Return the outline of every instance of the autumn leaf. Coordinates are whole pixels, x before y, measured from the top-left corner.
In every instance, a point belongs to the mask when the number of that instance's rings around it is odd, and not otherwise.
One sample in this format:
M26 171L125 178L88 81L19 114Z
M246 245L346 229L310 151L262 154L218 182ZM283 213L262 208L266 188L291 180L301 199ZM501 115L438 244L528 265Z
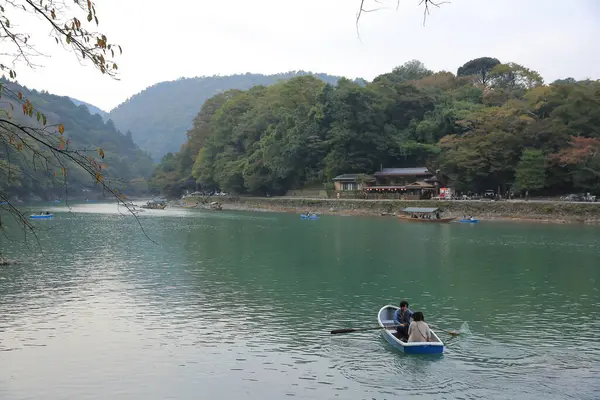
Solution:
M104 150L102 148L98 148L97 150L100 157L103 158L105 157Z
M96 180L98 183L102 182L103 178L101 174L98 172L96 172Z
M64 134L64 129L65 129L63 124L59 124L58 127L58 131L61 135Z
M47 121L47 119L45 115L43 113L42 115L42 121L43 125L46 125Z
M23 96L21 92L19 90L18 94L18 98L21 99L23 98Z
M18 151L22 151L23 149L23 142L19 142L17 145L17 149Z
M63 138L61 137L60 136L60 141L59 143L58 150L64 150L65 146L65 142Z

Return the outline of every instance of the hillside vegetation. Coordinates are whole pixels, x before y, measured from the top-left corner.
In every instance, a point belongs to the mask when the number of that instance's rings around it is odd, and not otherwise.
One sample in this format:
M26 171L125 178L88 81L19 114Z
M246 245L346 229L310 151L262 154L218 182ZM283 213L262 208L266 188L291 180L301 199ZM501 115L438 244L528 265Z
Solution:
M257 85L270 85L282 80L290 79L297 76L312 75L328 83L335 84L339 78L324 74L314 74L302 71L295 71L271 75L253 74L249 73L229 76L212 76L189 78L182 78L175 81L158 83L133 96L110 112L110 117L121 131L131 131L135 142L144 150L149 152L157 162L167 153L179 151L180 147L186 140L185 134L192 126L192 121L206 100L219 93L232 89L246 90Z
M152 171L153 164L149 155L141 151L132 140L131 134L123 134L116 129L112 121L104 122L100 115L90 113L86 105L77 106L68 98L28 89L13 83L0 81L4 88L13 93L17 93L35 105L36 110L44 114L48 126L60 124L64 127L64 135L61 139L65 148L86 151L93 156L102 149L103 179L113 187L127 194L141 194L147 192L147 181ZM0 193L5 198L17 197L25 199L38 197L48 199L59 197L63 198L67 187L69 196L81 196L90 197L102 195L102 189L86 171L73 164L63 164L32 139L23 147L6 146L0 147ZM3 95L0 112L10 116L10 121L33 127L42 126L38 119L23 115L20 102ZM2 129L10 131L11 127L3 122ZM46 157L55 163L50 164L39 155ZM65 173L67 173L65 187Z
M578 191L598 193L600 187L600 81L565 79L546 85L538 73L516 63L502 63L494 58L484 57L466 62L455 74L445 71L433 72L417 61L409 62L363 86L342 78L334 85L309 76L297 77L268 87L256 86L248 90L230 90L208 99L196 117L180 152L166 155L154 173L151 184L155 190L175 196L184 188L193 188L197 181L204 189L217 188L231 193L261 195L285 193L289 189L328 181L340 173L372 173L383 166L406 167L425 165L444 174L456 190L479 192L500 187L502 191L552 193Z

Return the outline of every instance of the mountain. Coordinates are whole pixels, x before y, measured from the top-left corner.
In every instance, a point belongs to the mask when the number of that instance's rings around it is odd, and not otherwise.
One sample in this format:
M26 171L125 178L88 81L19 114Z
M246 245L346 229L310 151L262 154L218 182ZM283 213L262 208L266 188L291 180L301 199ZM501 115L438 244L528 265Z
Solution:
M153 169L153 165L150 155L142 151L133 141L131 135L119 132L112 121L105 122L100 115L90 113L86 104L75 105L69 97L52 95L44 91L40 92L4 80L0 80L3 101L0 105L0 142L7 144L0 147L0 194L25 198L47 198L63 197L65 192L63 172L60 167L66 167L69 196L102 196L102 186L95 183L94 178L63 155L58 159L34 138L28 138L22 133L17 137L13 133L19 133L10 124L15 123L29 126L35 129L43 127L39 113L43 113L47 120L46 126L56 126L61 123L64 127L64 134L59 136L51 133L36 136L43 140L57 144L60 139L64 139L67 150L82 150L84 155L92 156L103 164L102 172L105 182L129 195L141 195L147 192L147 181ZM25 116L22 111L25 101L30 101L34 108L31 117ZM98 148L103 150L104 158L100 160ZM19 137L26 139L22 146ZM48 158L48 163L43 159L42 154Z
M86 106L91 114L99 114L105 121L109 119L109 113L93 105L83 101L70 97L68 98L77 106L82 105Z
M135 142L144 150L149 152L156 161L160 160L166 153L179 151L180 147L186 140L186 133L192 126L192 121L199 111L204 101L219 93L232 89L247 90L256 85L270 85L282 80L287 80L294 77L311 75L328 83L335 84L340 77L325 74L300 71L292 71L273 75L254 74L250 73L227 76L218 76L187 78L181 78L175 81L163 82L154 85L133 96L126 101L110 111L110 117L121 131L131 131ZM356 82L365 83L361 79Z

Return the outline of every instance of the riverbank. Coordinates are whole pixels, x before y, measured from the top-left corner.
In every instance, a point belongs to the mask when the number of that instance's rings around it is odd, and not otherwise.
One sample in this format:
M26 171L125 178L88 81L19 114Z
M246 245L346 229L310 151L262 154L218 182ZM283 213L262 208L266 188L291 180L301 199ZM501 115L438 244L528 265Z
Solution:
M498 220L531 221L554 223L575 223L600 224L600 203L545 202L511 201L430 201L374 200L350 199L320 199L281 197L266 198L254 197L227 197L223 196L210 200L222 203L224 209L230 209L260 211L274 211L299 213L311 211L323 214L379 216L400 215L402 209L408 207L436 207L442 209L444 216L457 217L471 215L482 220ZM191 205L197 201L202 202L201 198L188 197L186 201Z

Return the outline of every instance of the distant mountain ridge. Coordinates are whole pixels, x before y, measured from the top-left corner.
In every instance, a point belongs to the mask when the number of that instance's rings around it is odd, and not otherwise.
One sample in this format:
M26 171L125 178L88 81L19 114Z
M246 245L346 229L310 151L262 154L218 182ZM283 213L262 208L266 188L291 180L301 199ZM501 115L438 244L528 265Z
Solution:
M204 101L221 92L233 89L247 90L256 85L271 85L281 80L285 80L300 76L311 75L328 83L335 84L341 77L320 73L315 73L303 71L292 71L288 72L270 75L248 73L225 76L218 76L187 78L181 78L177 80L158 83L133 96L109 112L109 117L122 132L131 131L133 139L140 148L150 153L155 161L159 161L164 155L170 152L178 152L181 146L186 140L186 133L192 126L192 121L199 111ZM356 81L363 84L365 80L357 79Z
M109 118L109 113L89 103L70 97L68 98L77 106L82 105L86 106L92 115L94 114L98 114L102 117L104 121L107 121L110 117Z

